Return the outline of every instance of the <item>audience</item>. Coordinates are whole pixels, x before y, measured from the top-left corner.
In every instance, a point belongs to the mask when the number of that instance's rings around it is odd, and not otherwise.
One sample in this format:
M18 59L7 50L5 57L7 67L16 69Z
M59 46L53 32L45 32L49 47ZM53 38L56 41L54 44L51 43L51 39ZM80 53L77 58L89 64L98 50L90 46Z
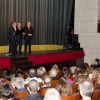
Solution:
M35 69L33 68L32 67L29 71L29 77L25 80L25 84L27 84L32 80L34 79L35 80L39 82L43 82L44 81L40 78L38 78L36 77L37 73Z
M5 74L9 71L8 68L4 68L1 73L1 77L5 75L3 74Z
M14 87L18 88L17 89L17 92L27 92L27 90L28 89L24 88L24 79L21 77L16 77L13 81L13 83L12 83Z
M50 88L51 86L51 80L52 80L50 76L46 75L45 75L43 79L44 82L42 83L44 84L41 88L41 89L46 88Z
M29 95L24 99L22 100L43 100L43 97L40 96L38 92L39 88L39 83L35 80L34 79L30 81L28 85L28 87Z
M52 69L55 69L58 75L59 69L57 64L54 64L52 67Z
M56 89L52 88L53 89L48 89L45 95L44 100L62 100L60 95L58 91Z
M71 86L66 83L67 82L61 81L56 85L56 88L62 97L63 96L68 96L72 94L72 90Z
M8 83L6 79L2 78L0 78L0 88L3 84L4 85Z
M97 85L98 83L97 89L100 89L100 72L99 72L97 80Z
M10 100L12 97L14 92L13 91L13 87L11 85L7 84L3 85L0 87L0 95L2 98L2 100Z
M52 79L53 80L58 80L57 76L57 72L56 69L51 69L49 75Z
M70 79L71 75L70 69L66 68L68 69L64 69L62 73L63 73L62 77L63 81L65 81L67 84L72 85L74 84L74 82L71 78Z
M94 88L93 87L93 83L89 80L84 80L80 82L79 85L79 90L81 95L83 99L84 100L91 100L91 98Z

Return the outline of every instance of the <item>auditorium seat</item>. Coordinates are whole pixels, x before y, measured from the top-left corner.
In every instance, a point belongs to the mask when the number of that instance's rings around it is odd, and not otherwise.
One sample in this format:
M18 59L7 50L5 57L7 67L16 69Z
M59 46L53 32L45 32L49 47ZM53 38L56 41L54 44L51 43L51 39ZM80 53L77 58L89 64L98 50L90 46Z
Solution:
M41 89L39 93L40 93L41 96L44 96L48 88L44 88L42 89Z
M99 90L94 90L92 98L92 100L99 100L100 96L100 90L98 89Z
M80 100L80 95L75 93L76 94L73 94L69 96L62 96L62 100Z
M22 98L20 99L25 98L27 97L29 93L27 92L19 92L14 94L14 98Z
M77 93L78 91L78 84L75 84L71 86L72 88L73 93Z
M54 88L60 80L52 80L51 83L51 87Z
M97 79L94 83L94 90L98 89L97 88L97 84L98 86L97 81L98 83Z
M57 73L57 78L60 79L61 79L62 75L60 72L58 75Z

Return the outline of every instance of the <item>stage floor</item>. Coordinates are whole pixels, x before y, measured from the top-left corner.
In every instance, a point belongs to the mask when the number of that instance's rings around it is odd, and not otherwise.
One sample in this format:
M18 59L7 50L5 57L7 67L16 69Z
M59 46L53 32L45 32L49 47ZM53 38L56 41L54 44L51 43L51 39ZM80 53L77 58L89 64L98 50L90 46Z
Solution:
M52 54L57 53L70 52L74 52L72 51L67 51L66 49L63 49L59 50L50 50L46 51L48 50L44 51L35 51L30 54L26 53L28 54L18 55L15 56L17 57L23 56L36 55L41 55ZM0 53L0 58L5 57L9 57L11 56L7 56L5 55L9 53Z

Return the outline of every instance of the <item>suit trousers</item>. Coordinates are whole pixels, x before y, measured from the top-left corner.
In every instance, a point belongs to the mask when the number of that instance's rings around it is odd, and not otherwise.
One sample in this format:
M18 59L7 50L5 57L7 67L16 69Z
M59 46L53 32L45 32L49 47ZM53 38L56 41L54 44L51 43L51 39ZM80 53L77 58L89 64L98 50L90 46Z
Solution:
M25 39L25 52L27 52L27 45L29 49L29 53L31 53L31 39Z
M8 38L9 42L9 53L12 53L12 39Z

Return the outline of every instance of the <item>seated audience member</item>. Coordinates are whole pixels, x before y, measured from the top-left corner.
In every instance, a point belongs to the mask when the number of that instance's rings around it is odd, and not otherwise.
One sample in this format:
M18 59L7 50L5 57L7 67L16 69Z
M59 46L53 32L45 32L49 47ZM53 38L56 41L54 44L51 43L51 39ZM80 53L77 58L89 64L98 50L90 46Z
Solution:
M12 97L14 92L13 89L13 87L9 84L4 84L6 85L2 85L0 88L0 95L2 98L2 100L11 100Z
M24 79L21 77L16 77L13 81L12 85L17 88L17 92L27 92L27 90L28 89L24 88Z
M49 75L52 79L53 80L57 80L59 79L55 76L57 76L57 72L56 69L51 69Z
M56 88L62 97L63 96L68 96L72 94L72 90L71 86L66 83L67 82L61 81L56 85Z
M13 74L9 71L2 76L2 77L8 81L8 83L11 83L12 75Z
M93 81L97 80L99 72L97 70L93 70L92 75L92 81Z
M39 88L39 83L35 80L34 79L30 81L28 85L28 87L29 95L24 99L22 100L43 100L43 97L40 96L38 92Z
M52 88L53 89L48 89L45 95L44 100L62 100L60 95L58 91L56 89Z
M99 58L95 59L93 63L92 62L91 67L93 67L95 69L96 68L100 68L99 59L97 59Z
M37 73L35 69L31 68L29 71L29 77L25 80L25 84L27 84L33 79L39 82L43 82L44 81L40 78L38 78L36 77Z
M99 73L97 81L98 87L97 85L97 89L100 89L100 73Z
M62 73L63 75L62 76L63 82L64 80L67 84L72 85L74 84L74 81L70 78L71 76L70 70L68 69L64 69Z
M41 89L46 88L50 88L51 86L51 80L52 80L50 76L46 75L45 75L43 79L44 82L42 83L44 84L41 88Z
M75 77L76 66L72 66L71 68L70 66L71 75L72 73L71 78L73 78Z
M45 72L46 72L46 70L44 66L39 67Z
M52 67L52 69L55 69L58 75L59 69L57 64L54 64Z
M41 67L37 69L37 74L40 78L41 77L44 75L45 72Z
M91 98L94 88L93 87L93 83L89 80L84 80L80 82L79 85L79 90L81 95L83 99L81 100L91 100Z
M0 88L3 84L4 85L8 83L6 79L2 78L0 78Z
M1 77L4 76L5 73L9 72L8 68L4 68L1 73Z

